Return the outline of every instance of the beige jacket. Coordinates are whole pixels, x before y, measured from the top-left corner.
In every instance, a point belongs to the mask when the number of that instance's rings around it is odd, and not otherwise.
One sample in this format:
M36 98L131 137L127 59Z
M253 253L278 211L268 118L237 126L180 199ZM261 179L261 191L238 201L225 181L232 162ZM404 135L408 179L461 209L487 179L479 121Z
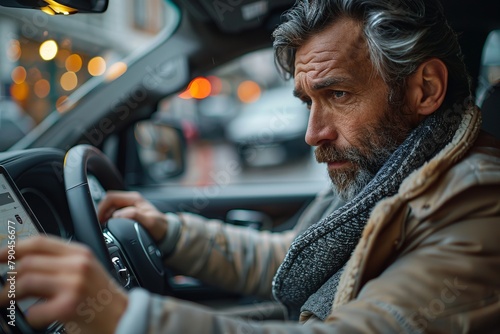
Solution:
M374 209L361 238L342 276L331 313L324 322L305 312L301 316L301 322L252 321L222 316L198 306L170 298L155 297L140 289L131 292L131 303L118 328L118 333L330 333L500 333L500 145L489 137L482 135L476 140L480 125L479 112L472 112L464 120L453 141L434 158L406 179L395 196L381 201ZM181 271L235 291L266 296L270 294L272 278L297 231L276 234L253 232L192 216L185 216L182 236L175 252L168 264ZM319 198L315 203L325 211L326 207Z

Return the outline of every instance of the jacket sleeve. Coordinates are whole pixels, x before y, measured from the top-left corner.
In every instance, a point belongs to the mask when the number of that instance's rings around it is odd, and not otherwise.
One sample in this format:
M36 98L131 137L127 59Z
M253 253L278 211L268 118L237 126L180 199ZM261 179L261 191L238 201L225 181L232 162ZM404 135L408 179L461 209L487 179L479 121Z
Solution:
M295 235L294 231L275 233L267 231L259 231L244 227L230 225L218 220L210 220L194 214L184 213L180 215L182 222L181 233L173 255L166 259L165 264L181 274L197 278L206 283L244 294L270 298L272 278L283 260L288 249Z
M165 264L181 274L197 278L208 284L226 289L234 292L266 298L271 298L272 280L279 266L284 259L289 247L296 235L313 223L317 222L325 212L332 209L331 191L327 189L319 194L308 206L301 215L296 226L293 230L281 232L259 231L243 227L227 224L219 220L210 220L198 215L187 213L178 214L182 222L181 233L173 254L165 260ZM334 207L341 205L340 201L336 201Z

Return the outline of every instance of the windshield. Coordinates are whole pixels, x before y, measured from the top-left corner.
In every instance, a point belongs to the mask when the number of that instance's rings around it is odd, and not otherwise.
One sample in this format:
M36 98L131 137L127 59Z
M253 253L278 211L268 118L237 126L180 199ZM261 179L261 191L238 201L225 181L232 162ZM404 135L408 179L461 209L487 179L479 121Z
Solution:
M6 150L39 124L51 113L63 113L62 104L69 96L91 80L101 80L109 79L126 70L128 61L136 54L140 54L157 40L166 38L176 26L174 8L163 0L122 0L110 1L108 9L104 14L79 14L72 16L49 16L40 11L0 7L0 39L2 54L0 58L0 151Z

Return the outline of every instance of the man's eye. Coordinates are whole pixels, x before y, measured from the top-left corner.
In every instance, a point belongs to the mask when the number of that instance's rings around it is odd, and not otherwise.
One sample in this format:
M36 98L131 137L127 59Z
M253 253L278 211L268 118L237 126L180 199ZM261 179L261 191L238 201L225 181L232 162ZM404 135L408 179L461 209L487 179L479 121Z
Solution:
M347 94L346 93L345 91L332 91L332 96L336 99L338 99L343 97Z

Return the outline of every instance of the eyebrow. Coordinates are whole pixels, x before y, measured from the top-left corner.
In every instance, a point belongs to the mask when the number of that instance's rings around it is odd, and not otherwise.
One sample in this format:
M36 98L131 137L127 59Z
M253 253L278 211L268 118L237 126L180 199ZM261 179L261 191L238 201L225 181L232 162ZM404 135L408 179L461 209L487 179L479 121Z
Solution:
M313 91L317 91L348 81L348 78L344 77L333 77L329 78L326 78L312 85L312 87L311 87ZM294 96L299 98L303 96L304 95L302 89L298 88L297 88L293 90L293 94Z

